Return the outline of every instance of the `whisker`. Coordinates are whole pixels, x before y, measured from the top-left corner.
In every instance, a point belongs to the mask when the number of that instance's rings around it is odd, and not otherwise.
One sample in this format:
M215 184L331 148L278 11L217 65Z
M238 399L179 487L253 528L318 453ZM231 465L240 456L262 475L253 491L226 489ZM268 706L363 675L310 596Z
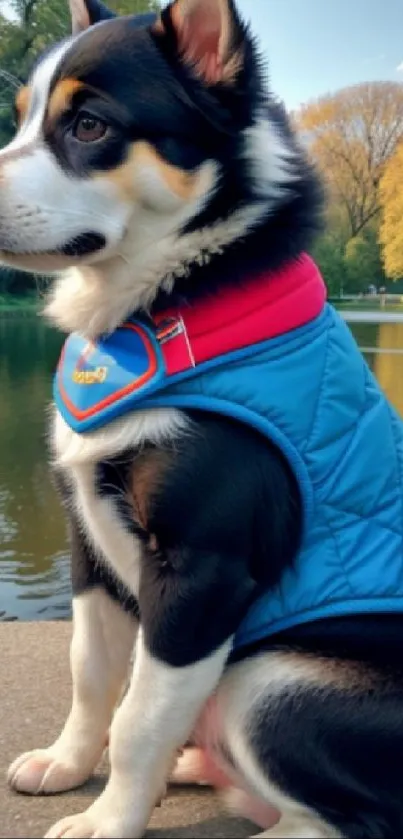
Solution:
M88 218L88 211L72 210L66 208L62 208L63 215L80 218ZM109 226L111 222L110 217L96 212L91 212L91 218L107 222ZM60 208L58 207L44 206L40 209L47 213L54 214L60 212ZM117 229L117 226L114 227Z

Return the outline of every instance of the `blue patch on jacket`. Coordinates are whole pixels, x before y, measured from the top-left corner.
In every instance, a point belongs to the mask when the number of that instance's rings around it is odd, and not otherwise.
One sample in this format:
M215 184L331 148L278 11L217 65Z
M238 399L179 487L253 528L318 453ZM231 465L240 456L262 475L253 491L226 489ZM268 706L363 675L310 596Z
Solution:
M128 321L110 336L91 343L74 332L65 342L55 380L54 395L57 407L71 427L78 432L92 430L109 422L132 408L133 403L158 387L163 379L164 366L160 348L153 331L145 324L139 321Z

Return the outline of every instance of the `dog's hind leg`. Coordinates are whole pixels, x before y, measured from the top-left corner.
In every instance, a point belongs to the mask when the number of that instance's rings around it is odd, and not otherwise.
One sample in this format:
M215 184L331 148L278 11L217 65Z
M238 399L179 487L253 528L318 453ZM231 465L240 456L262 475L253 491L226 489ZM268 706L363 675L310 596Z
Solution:
M106 744L108 731L114 708L118 700L126 674L136 632L136 621L121 609L102 589L97 588L85 592L76 597L73 604L74 627L71 648L71 663L73 694L71 710L60 736L49 748L29 752L22 755L11 765L8 774L9 783L15 790L34 795L61 792L78 786L85 782L97 766Z
M361 663L286 649L258 654L228 667L216 693L218 728L212 747L233 772L235 790L224 792L232 810L254 821L264 832L260 839L347 837L351 839L388 838L402 833L403 811L399 768L403 762L402 675ZM264 805L272 805L281 813L277 824L265 823ZM209 749L209 735L203 737L203 747Z
M227 809L259 826L265 832L253 834L252 839L322 839L340 836L339 832L308 803L294 794L286 776L277 778L277 759L282 757L282 742L287 740L285 727L281 723L281 708L288 694L296 693L310 675L304 673L303 660L299 667L298 657L289 657L289 668L281 653L255 656L228 667L216 693L214 709L200 719L197 733L207 751L211 751L233 782L233 786L222 790L222 799ZM286 725L293 727L291 710ZM304 729L300 728L300 738L304 740ZM298 730L294 736L298 741Z

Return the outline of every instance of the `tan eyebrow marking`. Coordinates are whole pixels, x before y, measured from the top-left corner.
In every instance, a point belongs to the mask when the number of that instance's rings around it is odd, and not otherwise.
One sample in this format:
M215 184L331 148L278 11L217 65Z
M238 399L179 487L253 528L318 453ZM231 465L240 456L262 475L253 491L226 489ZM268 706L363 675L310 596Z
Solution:
M27 114L32 94L32 89L28 86L23 86L16 95L15 100L15 105L18 116L19 124L23 121Z
M70 104L72 98L75 93L84 86L82 82L73 78L67 78L57 83L50 97L47 110L47 114L48 118L51 122L55 122L61 114L67 110Z

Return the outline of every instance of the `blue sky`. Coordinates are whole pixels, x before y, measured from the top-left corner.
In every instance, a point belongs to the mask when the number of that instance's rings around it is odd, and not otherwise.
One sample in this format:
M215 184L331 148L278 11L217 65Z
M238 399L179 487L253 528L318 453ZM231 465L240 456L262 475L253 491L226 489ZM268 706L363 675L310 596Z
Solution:
M284 99L287 107L293 108L311 99L344 86L369 80L388 79L403 82L403 0L237 0L239 7L245 18L251 21L253 31L258 34L263 53L269 61L273 89ZM8 0L0 0L0 6L6 10Z
M273 89L283 98L290 109L306 101L341 87L369 80L386 79L403 82L403 0L238 0L238 6L245 18L251 21L253 29L259 36L262 49L269 62ZM396 70L402 63L402 71Z

